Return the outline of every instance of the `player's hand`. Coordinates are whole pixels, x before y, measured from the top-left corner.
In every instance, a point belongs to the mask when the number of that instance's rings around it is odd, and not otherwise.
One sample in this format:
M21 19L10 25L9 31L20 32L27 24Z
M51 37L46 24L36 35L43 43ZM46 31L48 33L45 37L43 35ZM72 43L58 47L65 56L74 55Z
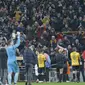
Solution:
M17 35L20 36L20 32L17 32Z

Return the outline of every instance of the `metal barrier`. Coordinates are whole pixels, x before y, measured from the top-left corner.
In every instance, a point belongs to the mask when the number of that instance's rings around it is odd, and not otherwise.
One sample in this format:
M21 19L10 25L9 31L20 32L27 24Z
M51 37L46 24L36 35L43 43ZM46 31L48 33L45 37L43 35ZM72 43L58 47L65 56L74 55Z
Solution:
M57 75L56 68L52 68L51 70L50 68L49 75L49 82L57 82Z

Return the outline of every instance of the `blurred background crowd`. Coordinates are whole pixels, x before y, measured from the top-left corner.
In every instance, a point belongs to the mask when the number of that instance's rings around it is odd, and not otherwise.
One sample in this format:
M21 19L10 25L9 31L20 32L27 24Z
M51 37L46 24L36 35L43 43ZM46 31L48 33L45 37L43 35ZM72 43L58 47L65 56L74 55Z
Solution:
M80 52L84 51L85 47L84 38L85 32L84 34L85 26L85 9L84 11L85 5L85 1L83 0L0 0L0 40L2 40L0 43L5 43L4 40L6 41L10 39L11 38L15 40L16 38L16 33L17 31L21 32L21 45L19 46L19 50L22 54L22 51L24 47L24 45L28 46L32 46L33 50L35 50L41 48L44 50L45 48L51 55L51 51L55 50L58 44L59 45L63 47L68 49L68 52L70 48L71 49L70 52L74 46L75 47L76 47L79 52Z
M52 42L49 42L54 38L56 39L55 43L58 43L58 41L67 40L69 45L76 42L75 40L78 39L77 41L81 44L82 36L85 34L81 32L82 31L84 31L85 25L85 12L84 10L85 4L84 0L52 0L54 1L48 0L14 0L0 0L0 34L1 38L3 36L7 38L7 39L11 38L11 34L14 33L16 33L16 31L20 31L21 32L23 37L22 42L26 40L33 42L37 44L39 44L43 45L47 47L51 44L51 48L52 46ZM71 33L73 34L69 36L64 33L65 32L69 32L70 31L80 31L76 36L75 33ZM75 41L71 43L71 40ZM67 48L67 41L66 43L65 42ZM70 37L72 38L67 38ZM63 33L61 33L62 31Z
M20 51L20 53L23 48L25 44L26 46L31 45L36 49L40 47L49 51L54 50L58 44L68 49L72 49L72 47L77 47L78 51L82 52L85 48L84 38L85 32L84 34L85 26L85 9L84 11L85 5L85 1L83 0L46 0L0 0L0 37L1 39L6 41L10 39L11 38L15 39L16 37L15 35L17 31L21 32L21 44L19 48ZM50 51L49 53L51 53Z
M16 33L17 31L21 32L21 45L19 46L19 50L22 55L24 46L31 46L34 51L39 51L39 49L46 50L50 56L52 64L53 62L54 64L53 56L55 53L57 45L58 46L60 46L68 50L68 59L69 57L73 47L76 47L78 52L82 53L85 49L85 28L85 0L0 0L0 43L4 43L11 38L15 40L16 40Z

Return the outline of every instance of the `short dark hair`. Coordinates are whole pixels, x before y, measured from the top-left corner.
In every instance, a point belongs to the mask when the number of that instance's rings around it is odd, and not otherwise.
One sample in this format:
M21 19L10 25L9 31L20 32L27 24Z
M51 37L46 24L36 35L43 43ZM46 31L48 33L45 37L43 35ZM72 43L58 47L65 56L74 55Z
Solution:
M74 46L72 50L74 51L77 51L77 48L75 47Z

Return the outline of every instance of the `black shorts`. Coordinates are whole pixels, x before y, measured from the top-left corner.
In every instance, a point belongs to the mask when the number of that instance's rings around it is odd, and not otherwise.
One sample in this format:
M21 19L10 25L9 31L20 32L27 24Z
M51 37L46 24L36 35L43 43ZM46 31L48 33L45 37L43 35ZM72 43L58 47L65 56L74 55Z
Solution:
M80 70L80 66L72 66L72 70L75 71L79 71Z
M41 68L39 68L38 71L38 73L45 73L45 67Z

